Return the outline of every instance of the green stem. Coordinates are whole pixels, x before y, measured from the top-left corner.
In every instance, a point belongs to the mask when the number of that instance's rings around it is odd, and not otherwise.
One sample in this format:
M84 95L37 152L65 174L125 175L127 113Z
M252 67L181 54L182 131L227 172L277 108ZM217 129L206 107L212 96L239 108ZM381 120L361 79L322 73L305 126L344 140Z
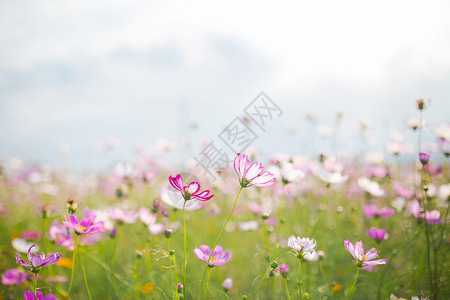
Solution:
M67 297L67 299L69 299L73 283L74 274L75 266L75 256L78 249L78 245L77 241L78 235L76 235L74 241L74 247L72 261L72 267L71 278L68 292Z
M82 261L80 252L78 250L78 259L80 263L82 270L83 276L85 287L87 291L89 300L93 300L92 299L88 284L87 279L86 273L84 265Z
M214 245L211 250L211 252L204 270L203 276L202 277L201 286L198 298L200 300L202 294L204 281L207 269L213 253L215 249L226 226L231 218L232 215L236 206L238 198L243 188L244 187L241 187L238 192L233 206L231 211L219 234L216 240Z
M35 286L34 291L34 295L35 299L38 299L37 294L37 277L38 273L35 273L34 282L34 288Z
M255 296L256 296L260 289L263 283L269 272L272 268L270 265L269 267L265 273L258 287L253 294L251 300L253 300Z
M289 300L291 300L289 291L287 283L287 280L285 279L283 279L285 284L286 293Z
M350 289L349 292L349 296L348 294L347 300L349 300L354 289L358 275L360 269L358 266L357 270L353 284Z
M326 210L326 208L328 200L327 200L328 198L329 184L327 184L325 194L322 203L322 208L320 212L319 211L319 216L310 234L308 234L308 236L312 236L315 232L321 221Z
M301 282L301 266L302 258L299 258L299 262L298 275L298 286L300 299L302 299Z
M276 248L279 240L279 236L281 228L281 222L282 214L284 206L285 190L285 185L283 182L282 187L282 193L280 199L280 205L278 211L278 222L279 222L276 234L276 236L275 246Z
M132 273L134 285L134 287L136 298L134 299L140 300L140 294L138 286L137 273L137 269L138 263L137 265L138 259L138 257L136 257L134 262L133 265Z
M182 210L183 218L183 243L184 247L183 264L183 299L186 299L186 288L187 290L186 281L186 265L187 267L186 258L186 243L187 245L186 237L186 233L185 214L185 209L186 201L184 201L183 206L183 212Z
M428 209L427 201L426 197L426 193L424 190L424 170L422 166L421 173L421 184L422 200L425 212L424 221L426 238L427 256L428 276L429 277L430 289L433 290L433 282L431 266L430 251L430 236L428 224L426 216L426 213Z
M175 275L175 281L176 281L174 285L175 290L173 298L176 299L177 299L178 291L177 287L178 281L177 269L176 267L175 254L171 254L170 257L173 263ZM172 251L171 250L170 241L170 237L166 240L168 240L168 252ZM171 271L171 282L173 285L173 274Z
M441 174L440 179L439 177L438 187L440 187L445 176L446 170L447 160L447 156L445 156L444 162L442 167Z
M208 289L209 282L210 278L211 269L209 266L207 273L207 279L205 288L205 292L202 299L205 299Z

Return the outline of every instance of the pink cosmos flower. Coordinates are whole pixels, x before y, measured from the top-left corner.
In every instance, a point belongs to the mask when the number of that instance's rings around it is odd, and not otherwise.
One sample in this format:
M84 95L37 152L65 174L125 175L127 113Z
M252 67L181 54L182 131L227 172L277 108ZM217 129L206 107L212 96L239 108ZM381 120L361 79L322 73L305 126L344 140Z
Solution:
M380 240L384 239L384 238L386 234L386 230L380 229L374 228L376 227L371 227L370 229L366 231L366 234L370 237L376 240Z
M66 220L61 222L68 228L74 230L77 235L84 234L92 234L105 231L106 230L102 222L91 224L92 220L88 218L84 218L79 221L77 217L73 215L70 215L68 220L65 214L64 216Z
M384 208L378 209L378 207L374 204L370 204L372 205L364 205L362 206L362 210L366 218L370 219L374 217L380 216L381 217L389 217L393 215L395 211L391 208L389 208L386 206L382 207Z
M21 235L22 238L28 240L36 240L40 238L40 232L36 230L26 230L22 232Z
M259 162L255 162L249 166L249 161L247 155L238 153L234 160L234 166L235 170L239 177L240 184L242 188L253 186L253 185L259 187L263 188L271 186L275 181L276 179L274 175L268 172L263 172L263 167Z
M148 227L149 232L153 235L155 235L161 233L164 229L162 224L158 223L156 223L157 217L155 214L151 214L149 209L145 207L141 207L139 211L139 217L142 222Z
M222 286L224 290L228 291L229 290L232 288L233 283L232 278L226 278L223 282Z
M27 254L28 260L28 261L21 260L21 255L18 253L16 253L16 263L26 267L30 267L34 273L35 273L39 272L40 268L46 266L54 264L58 262L62 257L62 255L58 253L52 253L47 256L43 253L40 256L37 252L32 254L32 248L37 246L36 245L32 245L29 249Z
M419 218L423 217L423 213L421 213L421 210L420 205L418 200L411 200L407 205L407 207L410 212L414 217Z
M37 291L36 294L38 300L56 300L56 298L53 294L49 294L44 297L42 292L41 291ZM24 299L27 300L36 300L36 299L31 291L26 291L24 294Z
M135 211L128 211L115 207L109 207L107 208L110 218L117 221L121 223L131 224L136 222L139 216L139 213Z
M346 240L345 239L344 244L344 245L346 249L356 260L356 266L360 268L367 266L373 266L382 264L386 264L387 260L388 259L384 259L374 260L373 259L378 257L377 251L373 250L364 251L364 247L362 241L360 241L356 242L354 246L350 241Z
M54 220L52 224L50 225L48 233L49 239L53 240L55 243L60 245L66 249L71 251L74 250L74 242L71 234L69 233L67 228L57 220Z
M179 191L185 200L186 201L193 199L196 199L202 201L207 201L211 199L214 195L210 195L210 191L206 190L202 192L200 192L200 186L198 182L191 182L188 186L184 186L183 184L183 180L180 174L178 174L175 178L171 176L169 176L169 183L170 183L172 187Z
M306 253L311 253L314 251L314 247L316 247L316 241L313 239L308 238L310 237L304 238L296 237L293 235L289 237L288 242L288 246L294 250L295 251L298 258L302 258L304 257Z
M392 186L393 186L395 192L400 196L406 199L411 199L414 195L414 193L409 190L401 185L397 182L393 182Z
M229 251L224 252L223 254L223 249L220 245L216 246L212 255L209 263L209 267L218 266L224 265L227 262L231 259L231 256ZM198 248L194 249L194 255L200 260L207 262L211 252L210 248L206 245L202 245Z
M280 273L283 277L284 278L288 277L287 276L288 271L289 273L289 267L285 264L280 264L278 267L278 269Z
M413 216L417 218L421 218L425 219L427 223L432 224L441 224L445 221L440 220L440 213L438 210L426 211L423 214L421 211L420 205L418 200L413 200L408 203L407 207L410 212Z
M1 281L3 285L16 285L22 283L27 277L27 273L22 270L16 269L7 269L1 276Z

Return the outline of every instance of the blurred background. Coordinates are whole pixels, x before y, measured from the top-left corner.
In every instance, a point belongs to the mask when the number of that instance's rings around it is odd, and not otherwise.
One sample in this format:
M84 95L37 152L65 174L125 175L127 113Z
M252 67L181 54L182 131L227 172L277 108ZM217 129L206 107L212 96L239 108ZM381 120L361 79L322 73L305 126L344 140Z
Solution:
M163 157L175 166L199 153L209 140L220 141L219 134L237 117L243 117L245 108L263 90L284 113L268 123L265 131L254 129L259 138L250 145L262 153L287 152L313 156L318 153L354 155L363 149L385 151L385 141L391 138L413 143L415 139L405 123L405 118L418 116L414 101L421 96L432 101L424 113L427 124L424 140L435 141L431 130L450 118L450 2L445 0L423 1L279 1L275 4L259 1L227 1L223 4L206 1L25 1L0 1L0 160L5 163L16 157L32 163L58 162L78 171L106 169L116 162L130 160L136 148L156 153L163 149L171 148L173 154ZM361 136L361 126L367 128L365 136Z

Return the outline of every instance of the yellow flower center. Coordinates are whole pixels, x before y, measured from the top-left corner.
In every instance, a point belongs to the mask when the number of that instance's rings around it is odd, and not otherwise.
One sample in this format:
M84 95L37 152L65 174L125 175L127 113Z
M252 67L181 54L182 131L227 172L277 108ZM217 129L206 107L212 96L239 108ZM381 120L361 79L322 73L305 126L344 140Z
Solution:
M363 261L365 261L366 257L364 254L361 254Z
M217 259L215 257L211 257L211 261L215 261Z
M77 225L77 227L83 231L87 230L86 229L86 228L80 225Z

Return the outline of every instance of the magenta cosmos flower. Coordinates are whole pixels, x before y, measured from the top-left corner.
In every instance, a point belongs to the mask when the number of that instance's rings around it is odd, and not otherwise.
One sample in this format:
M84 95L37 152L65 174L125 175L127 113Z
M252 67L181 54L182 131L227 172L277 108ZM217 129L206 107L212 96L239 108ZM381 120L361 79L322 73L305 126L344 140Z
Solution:
M423 165L429 164L428 163L430 156L429 154L425 153L419 153L419 159L422 164Z
M25 271L17 269L7 269L1 276L1 281L3 285L16 285L21 283L27 278L27 274Z
M18 253L16 253L16 263L26 267L30 267L31 268L33 273L38 273L40 270L40 268L46 266L54 264L58 262L62 257L62 255L58 253L52 253L47 256L43 253L40 256L37 252L32 254L32 248L37 246L33 244L29 249L27 254L28 260L28 261L21 260L21 255Z
M209 266L211 267L216 266L221 266L223 265L231 259L231 255L229 251L224 252L223 254L223 249L220 245L216 246L214 251L209 262ZM200 260L207 262L211 253L211 252L210 248L206 245L202 245L198 248L194 249L194 255Z
M370 237L374 239L380 241L378 240L383 240L386 234L386 230L382 229L378 229L374 227L371 227L370 229L366 231L366 234Z
M247 155L238 153L234 160L234 167L237 174L238 174L241 187L244 188L249 187L254 185L255 186L263 188L271 186L276 180L275 176L269 172L263 172L263 167L259 162L255 162L249 166L249 161Z
M370 204L372 205L364 205L362 206L362 210L367 219L371 219L371 218L380 216L381 217L389 217L393 215L395 211L391 208L389 208L386 206L382 207L384 208L378 209L378 207L374 204Z
M188 186L184 186L183 184L183 180L180 174L179 174L175 177L169 176L169 182L172 186L173 187L180 192L186 202L187 201L193 199L193 198L202 201L207 201L211 199L214 195L210 195L210 191L208 190L207 190L200 192L200 186L198 182L191 182Z
M105 231L104 227L103 222L95 223L96 224L91 224L91 219L87 218L83 218L79 222L77 217L73 215L70 215L68 220L65 214L64 216L66 220L61 222L68 228L74 230L77 235L84 234L92 234Z
M42 292L38 291L37 290L36 295L37 299L40 300L56 300L56 298L53 294L49 294L44 297ZM31 291L26 291L24 294L24 299L27 300L36 300L36 299Z
M388 259L384 259L374 260L373 259L378 257L377 251L373 250L364 251L364 247L362 241L360 241L356 242L354 246L350 241L346 240L345 239L344 244L344 245L346 249L356 260L356 266L360 268L367 266L373 266L382 264L386 264L387 260Z

